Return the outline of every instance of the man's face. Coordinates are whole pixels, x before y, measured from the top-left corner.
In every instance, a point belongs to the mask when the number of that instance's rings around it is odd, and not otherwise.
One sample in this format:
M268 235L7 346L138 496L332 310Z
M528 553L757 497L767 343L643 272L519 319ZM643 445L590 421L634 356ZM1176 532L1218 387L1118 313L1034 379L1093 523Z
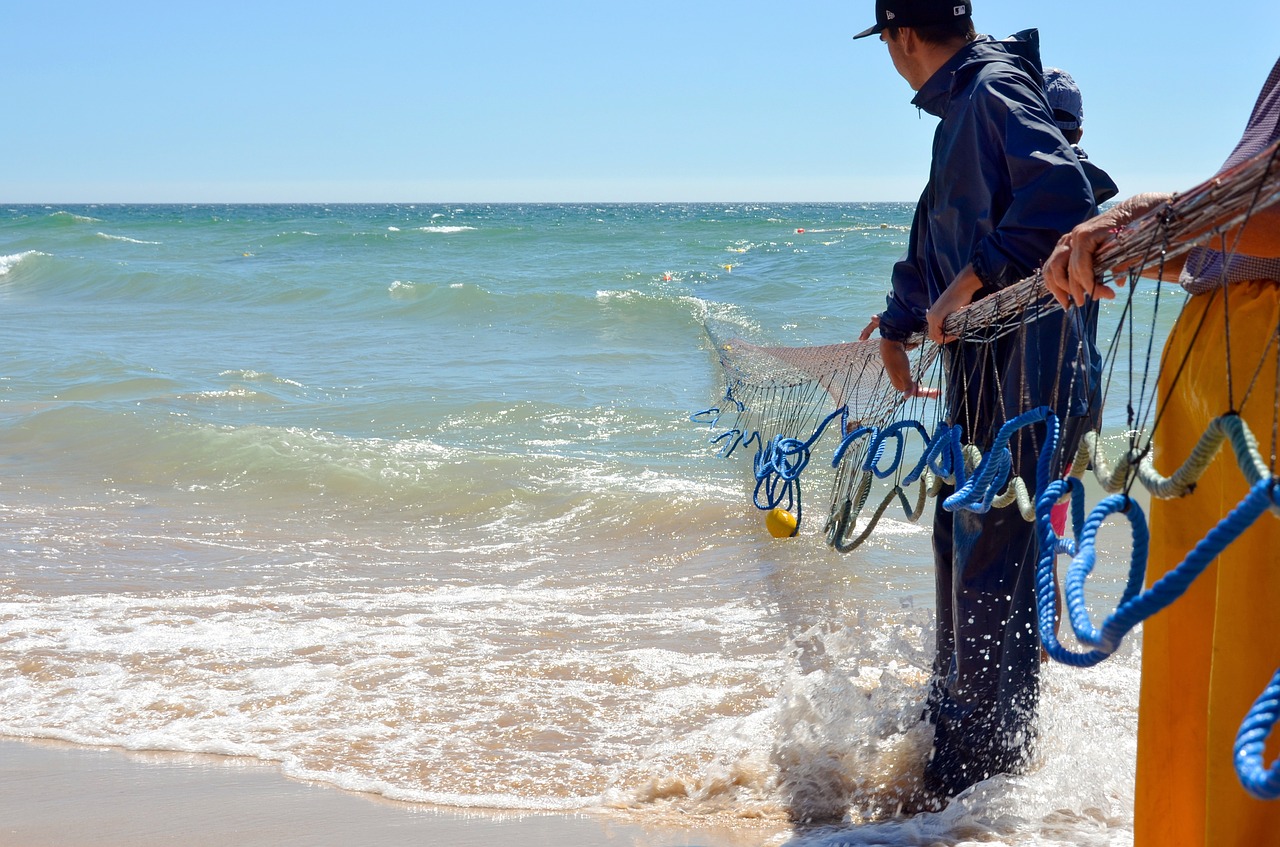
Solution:
M905 47L906 40L901 30L892 30L887 28L880 33L880 40L886 45L891 59L897 72L910 84L913 90L918 90L925 80L917 80L916 66L908 56Z

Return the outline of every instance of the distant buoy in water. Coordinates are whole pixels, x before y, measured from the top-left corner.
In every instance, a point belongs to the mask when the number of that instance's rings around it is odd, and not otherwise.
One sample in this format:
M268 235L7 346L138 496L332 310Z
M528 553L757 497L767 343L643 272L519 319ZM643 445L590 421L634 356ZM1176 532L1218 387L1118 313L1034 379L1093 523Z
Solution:
M765 521L766 527L771 535L776 538L786 538L793 537L797 530L797 521L795 516L787 510L780 507L775 507L766 514Z
M804 228L797 228L796 231L797 234L802 234L806 231L805 230Z
M727 264L722 267L728 272L731 272L733 267L731 264Z

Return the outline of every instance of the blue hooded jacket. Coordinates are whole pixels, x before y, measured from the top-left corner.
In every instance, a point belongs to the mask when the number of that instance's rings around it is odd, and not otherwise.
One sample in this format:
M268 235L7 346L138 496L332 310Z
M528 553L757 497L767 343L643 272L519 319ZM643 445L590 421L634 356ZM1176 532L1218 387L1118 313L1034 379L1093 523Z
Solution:
M984 284L979 297L1031 275L1049 255L1059 236L1096 213L1092 188L1078 160L1054 122L1043 88L1037 31L1032 28L1002 41L984 35L964 47L930 78L912 101L917 107L941 119L934 136L930 181L919 201L906 256L895 267L886 310L880 315L882 337L903 341L926 326L926 310L968 264Z

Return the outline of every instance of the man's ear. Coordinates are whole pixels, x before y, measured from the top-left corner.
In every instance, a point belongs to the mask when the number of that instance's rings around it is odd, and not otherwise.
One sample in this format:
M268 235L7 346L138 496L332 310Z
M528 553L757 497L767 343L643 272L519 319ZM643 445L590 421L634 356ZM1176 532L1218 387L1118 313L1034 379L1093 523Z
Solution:
M895 42L901 51L906 54L912 53L916 50L920 43L914 28L910 27L897 27ZM895 30L890 30L890 37L893 38Z

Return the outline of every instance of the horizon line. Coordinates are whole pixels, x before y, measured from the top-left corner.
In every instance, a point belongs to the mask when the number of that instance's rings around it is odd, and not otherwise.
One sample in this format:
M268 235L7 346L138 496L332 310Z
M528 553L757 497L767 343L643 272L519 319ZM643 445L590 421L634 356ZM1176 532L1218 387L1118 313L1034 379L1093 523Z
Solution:
M0 206L111 206L144 205L164 206L239 205L274 205L278 206L297 205L321 206L328 205L616 205L749 205L816 205L827 204L836 205L886 203L916 203L916 200L727 200L723 199L703 200L412 200L187 200L144 200L12 201L0 199Z

